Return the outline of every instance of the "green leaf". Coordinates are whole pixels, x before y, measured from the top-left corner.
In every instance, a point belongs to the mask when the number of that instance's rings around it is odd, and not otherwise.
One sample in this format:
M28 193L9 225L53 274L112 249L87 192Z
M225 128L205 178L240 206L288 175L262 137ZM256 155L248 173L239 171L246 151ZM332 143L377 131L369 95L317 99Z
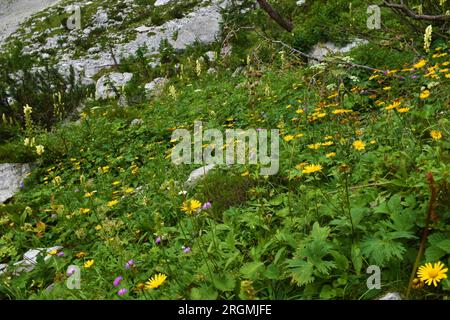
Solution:
M313 282L315 278L314 279L313 272L313 265L310 263L303 260L290 260L288 263L288 267L291 268L290 271L290 275L292 278L297 284L302 286Z
M203 286L201 287L192 289L190 295L192 300L216 300L218 296L218 295L217 291L213 288L208 286Z
M353 244L351 250L351 258L354 269L357 274L359 274L361 273L362 265L363 264L361 250L359 244Z
M235 277L229 273L224 273L226 274L218 274L214 276L213 277L214 281L213 281L216 288L221 291L231 291L234 289L235 285Z
M264 266L264 264L263 263L259 261L254 261L256 262L251 262L244 265L240 270L241 273L245 278L250 279L257 279L259 275L259 273Z

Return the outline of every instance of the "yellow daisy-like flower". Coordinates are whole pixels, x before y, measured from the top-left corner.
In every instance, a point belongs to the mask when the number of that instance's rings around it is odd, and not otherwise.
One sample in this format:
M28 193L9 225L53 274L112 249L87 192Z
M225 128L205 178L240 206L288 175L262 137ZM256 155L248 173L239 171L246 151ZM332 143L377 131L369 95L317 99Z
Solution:
M100 231L102 228L102 226L101 225L97 225L95 228L96 231Z
M84 268L88 269L89 268L94 264L94 260L92 259L93 260L88 260L88 261L84 263Z
M429 90L425 90L421 92L420 95L420 99L425 99L429 97L430 96L430 92Z
M249 171L247 171L243 173L240 175L243 177L249 176Z
M116 206L119 202L118 200L111 200L113 201L109 201L107 204L108 207L112 207Z
M410 108L405 107L403 108L399 108L398 107L397 112L402 113L404 113L409 112Z
M329 146L334 145L334 142L332 141L327 141L322 143L321 142L321 146Z
M327 158L331 158L336 156L336 153L334 152L333 152L326 154L326 156Z
M50 250L52 251L48 252L48 255L53 256L57 254L58 252L58 250Z
M401 104L401 102L397 101L395 102L394 102L386 107L385 106L385 110L390 110L398 108Z
M283 137L283 140L287 142L288 142L294 139L295 137L292 135L285 135L287 136Z
M308 174L316 172L321 171L323 167L321 165L317 164L313 164L305 166L302 172L304 174Z
M427 61L423 59L421 60L417 63L412 66L414 67L412 68L417 69L421 68L426 65Z
M440 131L436 130L432 130L430 133L430 136L435 140L440 140L442 137L442 133Z
M362 141L360 140L358 140L353 143L353 148L359 151L361 151L365 149L365 143Z
M145 283L145 289L155 289L159 287L164 283L167 278L168 277L164 274L160 273L160 274L155 275L151 278Z
M182 206L181 209L182 211L188 213L186 214L191 214L195 213L201 208L202 204L200 201L194 199L190 199L192 200L185 201Z
M310 150L311 149L315 150L320 149L321 145L321 143L317 143L315 144L311 144L307 146Z
M80 208L80 212L83 214L86 214L90 212L91 210L88 208Z
M135 192L134 191L134 188L130 187L127 188L123 191L128 194L131 193Z
M424 266L419 267L419 269L417 273L419 279L424 282L428 285L432 285L433 284L436 288L440 281L447 278L446 274L448 270L443 263L439 261L439 262L435 263L434 266L430 263L426 263Z

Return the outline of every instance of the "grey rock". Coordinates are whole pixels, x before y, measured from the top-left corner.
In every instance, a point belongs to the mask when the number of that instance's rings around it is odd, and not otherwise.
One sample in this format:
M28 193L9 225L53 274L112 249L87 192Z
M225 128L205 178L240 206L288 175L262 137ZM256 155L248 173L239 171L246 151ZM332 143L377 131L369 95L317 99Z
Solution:
M208 172L216 167L216 165L214 164L211 164L204 166L192 171L189 177L185 183L185 185L190 186L192 186L198 181L205 176Z
M143 125L142 124L145 122L141 119L136 119L132 120L132 121L130 125L131 127Z
M145 86L145 90L147 97L157 96L160 95L165 86L168 82L169 80L165 78L156 78L151 82L146 84Z
M359 39L355 39L354 41L342 47L338 47L338 46L331 42L321 43L316 44L311 50L308 54L313 57L319 60L323 60L324 57L330 54L344 54L350 52L354 48L367 43L366 40ZM310 62L312 64L317 64L318 62L312 59Z
M97 81L96 88L96 95L95 93L96 100L102 99L115 98L116 94L115 90L119 90L118 91L132 79L133 75L132 73L119 73L115 72L103 76Z
M402 300L402 299L399 293L397 292L390 292L383 296L378 299L379 300Z
M4 164L0 164L0 204L11 198L20 190L20 187L26 175L31 171L30 164L10 164L6 163Z
M14 275L17 275L22 272L28 272L32 271L35 267L37 263L38 256L44 256L44 260L47 261L51 256L47 254L54 250L60 250L64 247L58 246L47 248L48 249L43 248L33 249L28 250L23 256L23 260L14 263Z
M156 7L160 6L165 5L171 2L173 0L157 0L154 4L155 8Z

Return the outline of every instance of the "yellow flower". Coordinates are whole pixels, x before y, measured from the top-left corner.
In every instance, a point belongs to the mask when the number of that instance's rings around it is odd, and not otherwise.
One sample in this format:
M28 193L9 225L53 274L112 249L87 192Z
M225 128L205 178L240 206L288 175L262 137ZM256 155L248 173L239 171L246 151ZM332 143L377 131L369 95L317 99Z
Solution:
M423 283L420 279L416 278L414 280L413 278L412 287L414 289L419 289L424 287L424 281Z
M127 188L123 191L128 194L134 192L134 188L130 187L128 188Z
M50 250L52 251L48 252L48 255L53 256L57 254L58 252L58 250Z
M399 108L398 107L397 112L401 113L405 113L409 111L411 109L406 107L405 107L403 108Z
M108 207L112 207L116 206L119 202L118 200L111 200L113 201L109 201L107 204Z
M322 170L322 166L318 164L313 164L305 166L302 172L304 174L308 174L320 171Z
M91 192L85 193L84 197L86 198L90 198L94 196L93 195L97 192L95 191Z
M386 87L384 87L383 90L385 91L389 91L393 88L390 86Z
M376 140L372 140L371 139L370 144L376 144Z
M353 148L359 151L361 151L365 149L365 143L362 141L360 140L358 140L353 143Z
M326 156L327 158L331 158L336 156L336 153L334 152L333 152L326 154Z
M321 147L321 143L317 143L315 144L311 144L307 146L309 149L317 150L318 149Z
M442 133L440 131L436 130L432 130L430 133L431 137L435 140L440 140L442 137Z
M401 102L400 102L396 101L398 102L394 102L386 107L385 106L385 110L391 110L397 108L401 105Z
M101 170L104 174L105 173L109 172L110 168L109 166L105 166L101 168Z
M194 199L190 199L192 200L185 201L182 206L181 209L182 211L187 213L188 214L192 214L198 211L202 205L200 201Z
M438 261L440 262L435 263L433 267L431 263L426 263L425 265L420 267L417 273L419 279L424 282L428 285L432 285L432 284L436 287L439 282L443 279L444 279L448 278L446 274L448 270L448 268L444 268L445 266L442 262Z
M120 181L115 181L111 184L114 186L116 186L120 184Z
M304 111L303 109L297 109L296 112L297 114L301 114L305 112Z
M332 141L327 141L323 143L320 144L323 146L330 146L334 144L334 142Z
M145 289L155 289L159 287L164 283L167 278L168 277L164 274L160 273L157 275L155 275L147 281L145 285Z
M240 175L243 177L249 176L249 171L247 171L243 173Z
M40 145L36 146L36 152L38 156L41 156L44 152L44 146Z
M448 74L445 75L446 78L450 78L450 73Z
M353 110L345 109L335 109L337 110L333 110L332 113L336 115L347 113L351 113L352 111Z
M283 140L287 142L288 142L294 139L294 136L292 135L288 135L284 137L283 136Z
M421 60L415 64L413 66L414 69L418 69L421 68L426 65L427 61L424 59Z
M102 226L101 225L97 225L95 228L96 231L100 231L102 228Z
M89 260L85 263L84 264L84 268L88 269L89 268L94 264L94 260L92 259L93 260Z
M86 214L90 212L91 210L88 208L80 208L80 212L83 214Z
M84 258L87 254L84 252L82 251L77 253L76 252L75 257L79 259Z
M420 99L425 99L429 97L430 96L430 92L429 90L425 90L421 92L420 95Z

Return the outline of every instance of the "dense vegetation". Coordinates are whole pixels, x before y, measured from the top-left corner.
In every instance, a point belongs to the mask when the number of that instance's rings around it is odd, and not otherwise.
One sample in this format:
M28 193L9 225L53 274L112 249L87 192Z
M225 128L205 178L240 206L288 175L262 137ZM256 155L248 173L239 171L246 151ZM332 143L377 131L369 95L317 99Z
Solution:
M50 259L41 259L33 271L14 276L10 271L0 276L0 298L13 299L373 299L388 291L397 291L416 299L447 299L450 282L443 278L436 287L416 280L416 268L427 263L450 265L450 132L449 113L450 91L450 41L435 34L428 53L424 48L423 37L427 24L410 27L388 9L383 9L383 29L365 31L367 1L355 1L308 1L305 7L295 6L296 1L284 1L277 8L297 26L292 34L284 32L260 10L240 11L250 5L250 1L224 12L223 40L234 46L232 54L212 62L202 55L208 50L215 50L219 58L223 41L207 48L197 45L177 54L166 44L161 57L164 65L148 72L144 53L123 61L117 71L132 71L137 78L123 90L130 107L119 107L118 100L96 101L89 97L91 88L68 84L74 79L35 75L47 88L35 89L23 82L23 90L8 91L11 72L32 68L12 53L3 54L0 64L8 67L0 81L0 109L5 114L0 129L0 161L33 161L37 164L14 199L0 207L0 262L12 265L30 248L46 248L59 245L64 248L50 253ZM280 170L276 176L261 176L257 165L218 166L192 188L183 183L198 165L173 165L170 156L176 141L171 140L171 133L179 127L193 131L194 122L200 120L206 128L278 128L280 132ZM349 42L356 36L370 41L352 51L349 58L337 56L312 67L290 47L306 52L319 41ZM160 96L146 99L142 84L157 75L170 75L170 83ZM81 290L69 290L65 282L69 265L81 267ZM375 265L381 268L381 289L368 289L366 268ZM84 107L77 122L63 123L57 111L64 110L64 118L78 107L83 98ZM6 109L6 93L17 101L16 108ZM433 13L438 9L424 6L423 11ZM50 65L44 69L48 75L55 74ZM30 73L25 79L40 84ZM130 125L137 118L143 120L141 125ZM168 276L164 278L149 279L159 274ZM437 24L435 31L446 28Z

